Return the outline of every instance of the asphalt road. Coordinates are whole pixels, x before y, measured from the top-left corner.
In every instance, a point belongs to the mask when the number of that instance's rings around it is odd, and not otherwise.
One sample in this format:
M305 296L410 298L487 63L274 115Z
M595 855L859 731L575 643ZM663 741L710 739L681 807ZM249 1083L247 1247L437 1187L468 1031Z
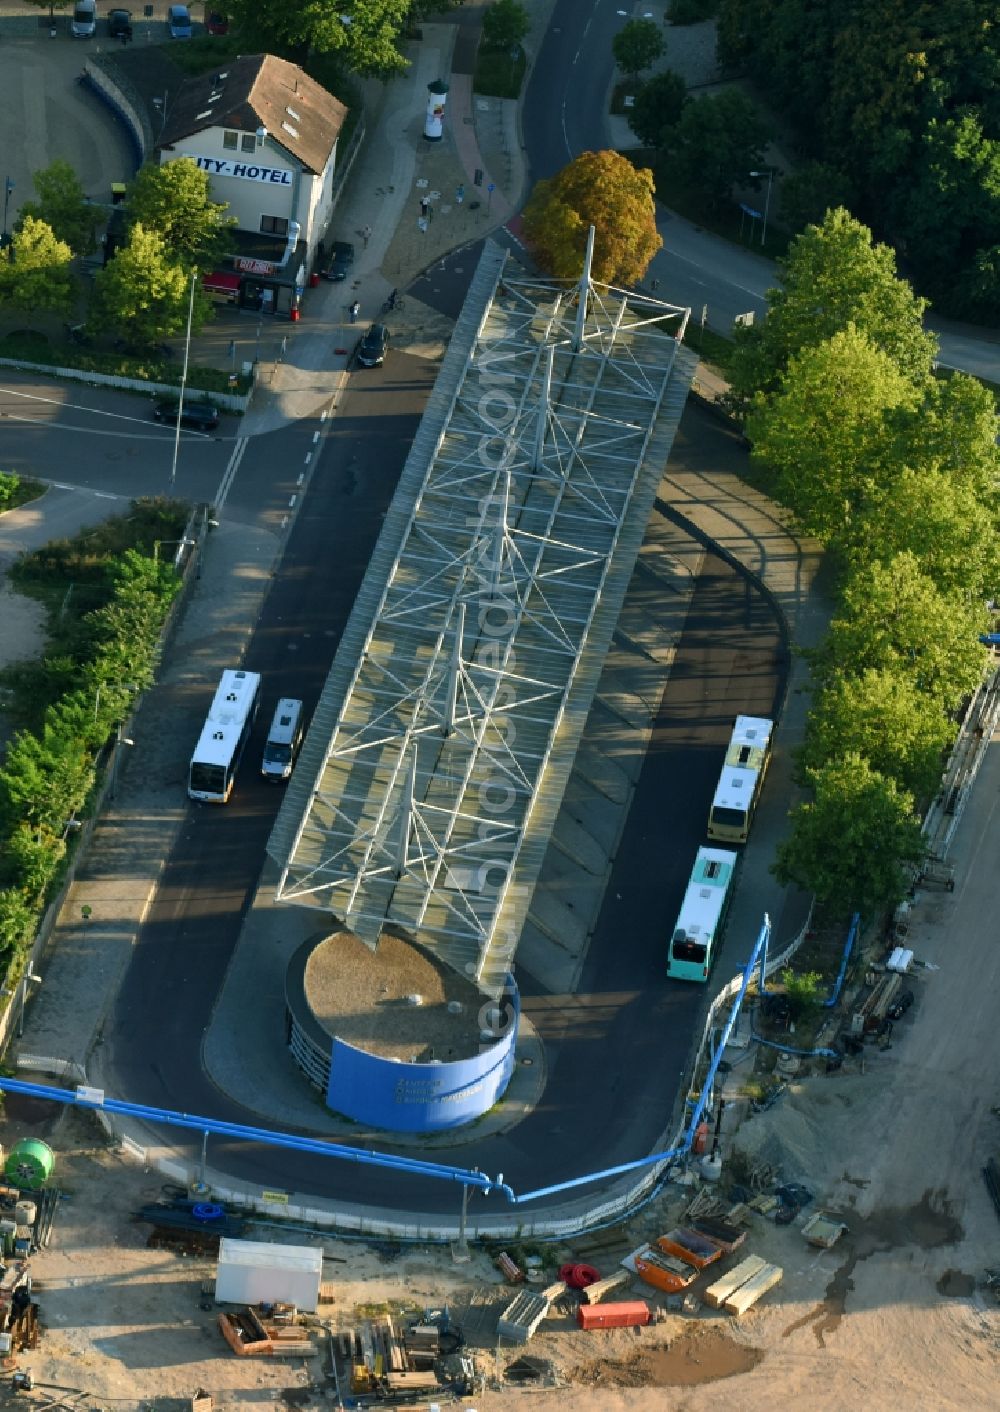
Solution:
M525 1121L506 1134L434 1154L435 1160L503 1172L521 1190L576 1176L596 1165L628 1160L648 1150L669 1120L680 1072L702 1012L705 993L664 979L665 943L699 843L732 718L740 710L771 714L784 688L779 631L768 610L728 565L711 558L699 582L625 830L579 992L573 997L544 995L528 974L519 972L524 1008L546 1043L549 1078L542 1103ZM263 709L231 804L224 810L192 805L180 840L171 855L106 1031L106 1065L129 1100L257 1125L259 1119L221 1095L202 1071L198 1047L255 887L280 794L260 780L254 767L269 717ZM353 379L335 418L245 659L246 664L312 706L318 696L426 397L431 367L399 355L378 378ZM254 1184L323 1195L333 1189L341 1199L431 1212L454 1209L455 1195L449 1186L258 1147L212 1140L212 1164ZM736 455L711 418L692 406L684 439L716 436L721 460ZM249 445L240 475L267 454L269 437ZM746 938L733 939L733 961L745 957ZM260 1043L277 1047L282 1037L267 1034ZM288 641L301 647L290 660Z
M156 424L151 415L152 399L83 383L50 381L39 375L20 374L6 368L0 370L0 426L3 434L3 468L59 484L120 498L173 493L186 500L207 500L217 486L239 430L239 418L224 418L216 432L208 435L183 429L174 490L170 480L174 438L173 428Z

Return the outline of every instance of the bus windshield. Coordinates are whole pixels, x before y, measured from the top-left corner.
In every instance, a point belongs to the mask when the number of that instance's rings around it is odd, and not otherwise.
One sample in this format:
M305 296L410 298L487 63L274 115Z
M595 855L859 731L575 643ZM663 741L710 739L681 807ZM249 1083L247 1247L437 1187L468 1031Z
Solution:
M712 809L711 816L712 822L718 826L730 828L741 828L745 826L747 817L745 811L739 809L716 806Z
M190 790L211 794L224 794L226 786L226 771L224 766L215 764L207 764L192 760L190 771L190 782L189 786Z
M292 749L290 744L279 744L268 742L263 755L265 763L282 765L290 763L292 759Z

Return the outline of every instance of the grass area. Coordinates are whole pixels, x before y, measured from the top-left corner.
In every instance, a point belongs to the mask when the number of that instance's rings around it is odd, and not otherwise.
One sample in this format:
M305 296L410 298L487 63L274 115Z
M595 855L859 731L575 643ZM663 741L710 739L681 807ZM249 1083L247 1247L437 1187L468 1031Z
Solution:
M626 108L625 101L626 97L636 97L643 82L630 79L616 83L612 92L609 110L611 114L623 115L630 111L630 108Z
M684 343L698 353L701 360L722 376L727 376L730 356L734 345L731 339L693 321L689 323Z
M17 508L39 497L47 489L41 482L22 477L15 473L0 472L0 514Z
M73 344L52 343L44 333L28 330L19 330L0 337L0 357L19 362L37 363L56 368L64 367L174 386L181 382L181 363L156 357L83 348ZM231 388L229 371L191 364L188 371L188 387L203 391L220 393L234 390L244 394L252 386L249 379L238 377L236 389Z
M108 567L127 550L134 549L153 558L155 541L174 541L182 535L190 513L188 504L163 498L133 500L127 514L116 516L69 539L55 540L17 559L8 573L18 591L42 603L48 614L46 647L42 658L13 664L0 672L0 683L13 694L4 711L12 726L38 731L48 707L63 694L78 685L80 665L91 656L94 644L87 615L111 601L114 587Z
M474 92L481 95L514 100L519 97L526 69L526 56L522 46L517 46L516 50L491 50L480 44L473 81Z

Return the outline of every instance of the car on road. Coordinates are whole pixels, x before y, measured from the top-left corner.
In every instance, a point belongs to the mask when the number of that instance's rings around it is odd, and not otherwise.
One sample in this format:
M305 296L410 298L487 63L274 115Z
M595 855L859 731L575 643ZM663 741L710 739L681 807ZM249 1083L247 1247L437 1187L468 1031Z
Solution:
M388 328L382 323L373 323L358 344L356 351L356 357L359 364L364 367L377 367L383 364L389 347L390 335Z
M219 422L219 409L208 400L184 399L181 415L181 424L200 430L206 430L216 428ZM159 422L176 423L178 411L179 398L165 397L154 400L153 417Z
M107 18L109 38L120 40L123 35L132 38L131 11L121 8L115 8L110 11Z
M176 39L191 39L193 32L192 22L187 5L174 4L168 8L168 25L171 38Z
M220 36L227 35L229 28L228 17L221 11L209 11L204 24L208 35Z
M330 262L326 271L326 278L331 281L338 282L346 279L350 268L354 261L355 251L353 244L341 241L335 241L331 250Z

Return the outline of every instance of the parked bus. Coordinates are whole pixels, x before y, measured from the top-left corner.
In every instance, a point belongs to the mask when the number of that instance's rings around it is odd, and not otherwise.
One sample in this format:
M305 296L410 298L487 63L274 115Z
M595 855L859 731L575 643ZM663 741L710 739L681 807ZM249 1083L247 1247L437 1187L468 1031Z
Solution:
M769 759L773 722L769 719L741 715L737 717L723 767L710 811L707 832L710 839L726 842L746 842Z
M227 803L231 794L237 769L258 709L261 679L258 674L240 670L225 670L223 674L190 763L188 794L191 798L207 802Z
M707 981L724 925L725 918L731 899L738 855L730 850L700 847L670 941L667 970L668 977L701 982Z

